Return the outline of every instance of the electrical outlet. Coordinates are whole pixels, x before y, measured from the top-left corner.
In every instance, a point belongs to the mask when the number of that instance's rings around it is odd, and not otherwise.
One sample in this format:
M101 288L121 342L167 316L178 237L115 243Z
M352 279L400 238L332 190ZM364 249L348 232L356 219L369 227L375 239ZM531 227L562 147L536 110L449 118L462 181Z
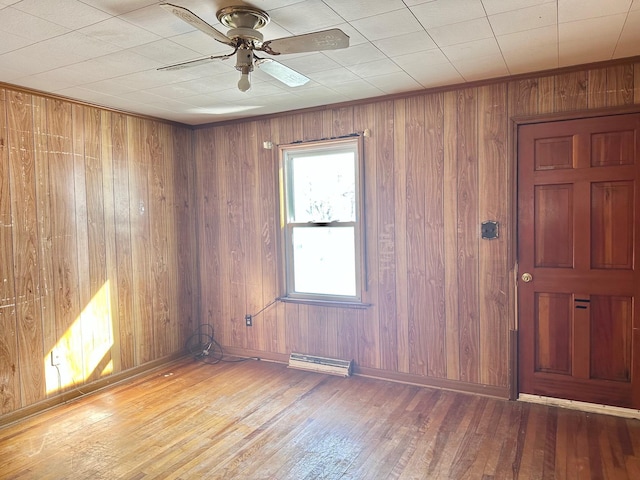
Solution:
M246 314L245 317L245 324L247 327L251 327L252 325L252 315L248 314Z
M59 350L57 348L53 348L51 352L51 365L53 366L57 366L61 365L61 358Z

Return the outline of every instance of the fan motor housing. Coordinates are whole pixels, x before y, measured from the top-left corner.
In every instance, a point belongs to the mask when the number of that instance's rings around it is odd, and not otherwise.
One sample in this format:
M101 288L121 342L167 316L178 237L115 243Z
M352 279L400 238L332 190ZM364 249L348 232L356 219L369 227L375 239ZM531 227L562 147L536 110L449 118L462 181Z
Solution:
M228 37L233 39L242 38L240 39L251 40L257 42L262 43L263 39L263 35L255 29L249 28L233 28L228 31L227 34Z
M258 29L263 27L269 23L270 19L269 15L265 12L259 9L247 6L229 6L219 10L216 15L219 21L228 28L237 29Z

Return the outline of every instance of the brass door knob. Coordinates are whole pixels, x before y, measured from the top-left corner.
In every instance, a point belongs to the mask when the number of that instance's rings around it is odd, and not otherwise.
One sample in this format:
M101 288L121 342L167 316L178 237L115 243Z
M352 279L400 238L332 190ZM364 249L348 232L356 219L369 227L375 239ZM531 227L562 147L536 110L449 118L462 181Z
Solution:
M532 281L533 279L532 275L530 273L526 272L522 274L521 278L523 282L528 283Z

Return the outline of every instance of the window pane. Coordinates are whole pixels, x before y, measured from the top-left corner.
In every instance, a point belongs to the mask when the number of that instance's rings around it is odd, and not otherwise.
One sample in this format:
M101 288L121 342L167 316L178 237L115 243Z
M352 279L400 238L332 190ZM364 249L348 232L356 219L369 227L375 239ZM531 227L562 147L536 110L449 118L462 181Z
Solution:
M290 158L291 191L292 196L291 203L290 222L295 223L320 222L329 222L333 221L348 222L355 221L356 198L355 187L355 156L353 152L329 153L320 155L308 156L301 156Z
M310 293L347 296L356 296L355 252L354 227L294 227L293 232L294 281L294 290L298 293Z

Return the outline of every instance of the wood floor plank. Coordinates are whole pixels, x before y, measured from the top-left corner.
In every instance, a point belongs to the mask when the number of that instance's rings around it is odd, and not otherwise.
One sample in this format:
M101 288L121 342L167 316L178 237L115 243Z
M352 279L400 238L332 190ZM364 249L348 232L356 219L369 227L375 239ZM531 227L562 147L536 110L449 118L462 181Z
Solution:
M290 369L280 364L253 361L211 364L185 359L0 429L0 479L205 479L353 479L558 479L598 478L618 480L640 478L640 421L438 390L359 377L342 378Z

